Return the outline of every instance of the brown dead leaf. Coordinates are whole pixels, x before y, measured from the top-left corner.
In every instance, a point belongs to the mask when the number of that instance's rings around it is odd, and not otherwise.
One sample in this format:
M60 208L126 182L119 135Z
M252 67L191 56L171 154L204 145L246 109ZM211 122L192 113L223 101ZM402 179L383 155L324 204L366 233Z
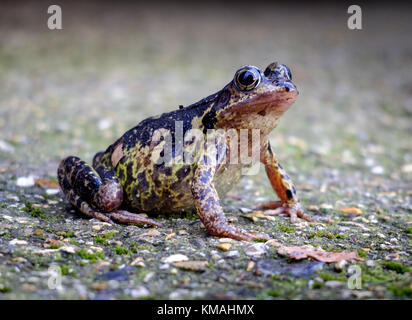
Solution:
M241 215L241 216L246 218L254 222L258 221L258 218L252 214L243 214L245 215Z
M297 260L301 260L307 258L311 258L323 262L327 263L331 263L338 262L344 260L350 260L363 261L363 259L359 257L357 251L347 252L325 251L325 250L308 245L300 247L296 246L287 247L289 246L283 246L278 249L278 254L282 255L286 255L290 258Z
M36 185L43 188L57 189L59 188L59 184L55 182L50 180L40 179L38 180L34 180L35 184Z
M167 235L166 234L165 240L168 240L174 237L175 235L176 237L176 233L174 232L171 233Z
M275 240L275 239L271 239L269 240L264 244L269 245L276 247L282 247L282 244Z
M348 208L341 208L339 211L346 213L360 215L362 214L362 210L358 208L354 207L350 207Z

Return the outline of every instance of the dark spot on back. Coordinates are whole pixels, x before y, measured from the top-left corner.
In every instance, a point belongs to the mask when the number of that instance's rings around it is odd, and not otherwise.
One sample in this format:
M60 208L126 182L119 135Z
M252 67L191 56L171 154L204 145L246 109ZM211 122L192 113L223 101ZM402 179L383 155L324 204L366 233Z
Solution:
M144 190L148 189L149 188L149 184L147 180L144 172L140 172L137 177L138 181L139 189Z
M190 168L189 166L185 166L183 167L176 172L176 175L179 180L181 180L187 176L190 172Z

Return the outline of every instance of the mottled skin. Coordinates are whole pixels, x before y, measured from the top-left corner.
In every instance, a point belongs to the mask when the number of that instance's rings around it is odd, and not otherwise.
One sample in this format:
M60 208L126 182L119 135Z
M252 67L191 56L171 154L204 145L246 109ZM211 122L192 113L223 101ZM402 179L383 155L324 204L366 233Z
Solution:
M86 215L111 223L115 221L123 223L148 224L159 226L157 222L129 211L153 214L196 210L207 231L212 235L243 240L268 239L268 235L248 232L228 223L223 212L220 200L240 178L242 169L251 164L229 163L229 153L240 150L230 150L239 147L223 134L230 129L239 135L241 129L247 129L249 142L248 150L251 155L252 129L259 129L260 140L258 161L263 163L272 186L280 200L258 206L264 209L273 209L290 215L292 222L298 217L310 220L299 203L294 185L278 161L268 141L268 135L277 125L279 118L294 102L298 94L296 87L291 81L291 73L287 67L273 62L266 68L264 73L252 66L245 66L237 71L233 80L218 92L188 107L146 119L128 131L105 151L95 155L92 167L78 158L71 156L62 160L58 169L59 183L67 199L79 210ZM178 139L180 133L186 134L190 129L198 129L203 139L214 128L213 136L216 140L216 147L222 157L216 162L216 156L206 152L202 140L191 138ZM184 162L182 158L183 152L196 150L193 162ZM171 153L165 152L168 141L172 146ZM176 120L181 126L176 128Z

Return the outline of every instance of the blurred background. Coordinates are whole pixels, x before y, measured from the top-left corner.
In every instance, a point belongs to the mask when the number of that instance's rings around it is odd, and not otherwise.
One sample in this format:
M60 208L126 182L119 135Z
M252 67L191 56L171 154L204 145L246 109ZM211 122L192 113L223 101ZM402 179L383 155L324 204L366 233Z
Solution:
M22 170L41 170L51 163L52 168L62 156L75 153L89 161L95 152L104 149L126 130L148 116L175 109L179 104L188 105L220 89L231 80L236 70L247 63L263 68L273 61L284 63L291 68L294 80L300 91L299 99L283 118L272 138L281 158L304 153L309 161L319 161L318 156L328 155L327 160L332 166L351 165L357 169L401 177L403 165L411 163L412 66L411 7L405 4L387 5L379 3L360 4L363 11L363 30L349 30L347 26L347 3L305 5L298 2L258 3L232 2L224 6L212 2L196 4L189 2L174 4L162 2L153 5L131 2L122 3L61 1L63 30L47 29L48 1L6 2L0 4L0 158L3 163L17 162Z

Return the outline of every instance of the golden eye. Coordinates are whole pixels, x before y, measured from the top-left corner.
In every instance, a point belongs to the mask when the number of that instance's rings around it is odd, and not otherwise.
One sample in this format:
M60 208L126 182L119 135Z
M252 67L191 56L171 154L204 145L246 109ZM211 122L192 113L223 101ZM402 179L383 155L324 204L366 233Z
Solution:
M256 68L251 66L247 66L247 67L242 68L236 72L234 79L234 82L237 88L242 91L249 91L257 87L259 84L261 80L261 76L259 70Z

